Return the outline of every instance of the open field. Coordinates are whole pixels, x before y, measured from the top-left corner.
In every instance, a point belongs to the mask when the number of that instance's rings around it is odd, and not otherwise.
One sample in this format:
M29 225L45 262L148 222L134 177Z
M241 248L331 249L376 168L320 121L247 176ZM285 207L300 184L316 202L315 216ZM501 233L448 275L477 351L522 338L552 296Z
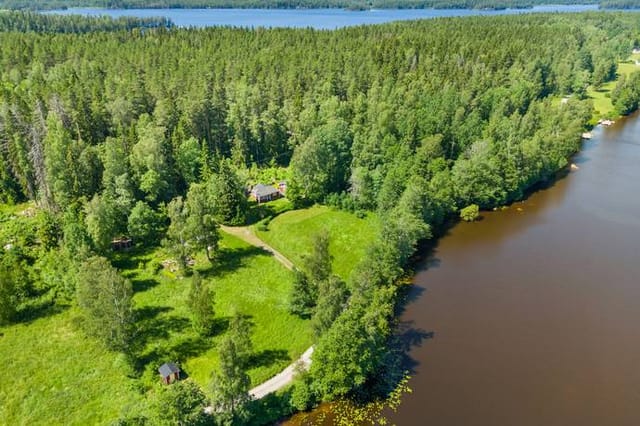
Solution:
M216 323L212 337L201 338L192 329L186 302L189 291L189 278L178 278L159 264L167 258L160 249L144 252L134 251L117 255L114 264L132 281L139 329L137 336L139 371L136 375L118 354L108 352L96 341L85 336L78 326L79 314L74 307L36 319L32 322L5 327L0 338L0 354L9 373L0 385L0 419L8 424L103 424L115 419L128 405L142 402L144 389L157 380L156 368L165 361L178 361L187 375L196 380L208 393L211 371L218 366L216 344L226 330L229 318L236 310L250 318L255 353L249 373L252 386L261 383L287 366L312 344L312 334L308 322L289 314L287 308L292 277L290 272L265 252L224 233L218 262L212 267L204 257L196 259L196 267L214 290Z
M315 206L310 208L286 212L271 220L266 231L257 227L256 232L258 236L287 257L297 265L301 264L303 255L308 254L311 249L312 237L325 229L330 233L330 252L333 257L333 264L334 272L346 280L356 264L365 256L367 248L373 241L379 228L378 218L370 212L363 220L351 213L332 209L325 206Z
M42 425L65 424L73 425L104 424L118 417L122 408L141 401L141 395L134 390L135 381L126 377L126 365L119 355L105 351L99 343L91 339L87 339L74 323L78 316L76 309L68 310L24 324L18 324L2 329L3 335L0 339L0 355L5 373L0 385L0 423L10 425Z
M592 99L594 106L594 115L596 119L601 118L613 118L611 115L614 109L610 97L611 92L615 87L618 81L612 81L602 85L598 90L591 86L587 90L588 97ZM640 71L640 66L635 64L635 60L640 60L640 54L633 54L628 61L619 63L618 66L618 76L623 75L628 75L635 71Z

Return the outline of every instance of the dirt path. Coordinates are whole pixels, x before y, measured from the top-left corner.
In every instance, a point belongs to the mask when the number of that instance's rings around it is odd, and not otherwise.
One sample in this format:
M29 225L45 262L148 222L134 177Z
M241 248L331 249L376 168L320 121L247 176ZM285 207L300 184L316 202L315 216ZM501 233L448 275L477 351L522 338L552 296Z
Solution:
M284 370L265 382L257 386L249 391L250 396L255 399L259 399L282 388L291 382L292 382L296 372L296 366L299 365L306 370L309 369L311 362L311 356L314 350L313 346L306 350L298 360L284 369Z
M279 252L256 236L254 232L248 227L232 227L221 225L221 229L228 234L235 236L252 245L263 249L273 254L277 261L284 265L287 269L292 270L294 266L292 262Z
M312 361L311 357L314 349L313 346L305 351L298 360L291 364L282 371L270 379L257 386L249 391L250 396L255 399L259 399L284 387L293 381L297 366L299 365L306 370L308 370ZM257 237L249 227L230 227L222 225L221 228L224 232L237 237L254 246L259 247L273 254L276 260L278 261L288 269L292 270L294 266L292 262L279 252ZM209 413L213 412L213 407L206 407L205 411Z

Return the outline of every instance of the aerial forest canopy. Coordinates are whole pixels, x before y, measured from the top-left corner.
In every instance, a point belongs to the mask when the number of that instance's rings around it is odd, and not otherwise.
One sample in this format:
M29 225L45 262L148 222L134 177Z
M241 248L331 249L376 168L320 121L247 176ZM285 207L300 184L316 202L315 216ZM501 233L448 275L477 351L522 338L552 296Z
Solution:
M640 0L468 0L0 0L0 9L61 9L73 7L98 7L118 9L141 8L346 8L356 10L391 8L412 9L434 8L481 9L529 8L539 5L560 4L598 4L604 8L635 8L640 7Z
M317 344L309 377L297 391L297 407L305 409L312 400L331 400L354 392L386 391L397 382L398 365L388 348L399 280L419 241L427 238L448 218L461 212L471 221L478 211L521 199L529 188L552 177L580 147L580 135L594 110L585 90L616 78L617 64L640 45L640 14L589 13L430 20L322 31L307 29L238 29L114 28L69 35L64 28L84 25L61 17L52 30L18 32L5 21L0 38L0 202L10 204L31 200L39 206L35 226L0 213L0 323L16 322L30 300L49 293L56 303L76 303L88 314L104 311L99 303L116 295L124 301L105 320L89 322L89 330L115 352L131 348L136 324L131 305L132 286L108 263L113 236L129 235L142 244L157 247L161 240L183 269L196 250L215 263L219 223L243 224L247 213L246 185L261 169L287 170L288 196L298 206L323 203L358 212L375 211L380 219L379 235L365 259L343 284L323 268L296 282L316 281L318 298L300 303L301 309L325 307L325 315L314 320ZM638 108L637 72L621 82L611 96L622 114ZM208 289L194 284L193 310L208 311L196 301ZM328 245L319 240L317 252L326 254Z
M0 11L0 31L5 32L11 31L22 32L55 33L80 33L100 31L107 31L126 30L163 27L169 28L173 26L172 22L164 18L145 18L123 17L115 19L106 16L94 17L85 17L78 15L71 15L63 16L42 14L28 11Z
M397 203L408 182L422 181L416 191L451 191L436 210L439 216L453 205L477 204L485 208L517 199L528 187L554 173L577 147L576 132L591 111L584 100L586 85L599 85L615 77L617 60L627 56L637 42L636 15L590 14L582 15L498 17L412 22L331 31L219 29L180 31L162 29L77 35L1 33L0 135L4 153L0 167L0 199L7 203L30 199L62 212L78 199L125 190L132 199L158 205L186 192L187 187L226 157L237 168L271 165L292 166L292 195L305 202L320 202L331 194L342 194L361 208L386 210ZM554 95L573 95L570 102L560 110L552 99Z

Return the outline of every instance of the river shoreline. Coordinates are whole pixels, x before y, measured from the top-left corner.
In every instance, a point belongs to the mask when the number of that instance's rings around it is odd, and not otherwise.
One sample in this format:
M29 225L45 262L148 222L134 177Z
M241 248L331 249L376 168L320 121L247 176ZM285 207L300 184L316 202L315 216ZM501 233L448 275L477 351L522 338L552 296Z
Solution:
M478 300L483 300L482 306L491 306L491 297L501 300L506 297L515 306L532 303L522 292L539 294L536 298L544 299L548 296L538 291L539 279L533 279L527 272L548 276L547 271L540 271L537 265L541 262L563 265L562 259L554 259L535 249L535 263L526 258L514 258L505 247L508 243L503 236L514 235L520 249L531 252L533 243L520 235L530 233L537 235L536 243L552 238L553 232L540 225L550 221L536 216L545 217L562 208L567 198L581 206L598 213L594 223L600 224L602 228L611 226L609 217L602 211L584 203L579 197L572 198L568 188L577 185L581 190L592 181L591 175L600 173L594 164L596 160L593 151L607 151L608 135L623 132L625 128L636 126L640 119L637 112L630 117L621 119L616 125L606 129L597 129L597 134L592 141L585 141L583 148L572 159L583 167L578 172L580 179L565 174L553 183L548 190L538 191L525 200L502 211L485 213L485 220L477 224L461 224L451 229L449 235L439 240L427 257L415 277L414 291L431 293L427 296L415 300L409 304L401 320L416 325L425 323L433 325L427 330L433 333L434 339L420 342L411 352L418 365L417 376L421 377L419 387L415 389L416 377L409 384L416 392L408 396L410 407L401 406L398 415L391 415L391 420L403 424L414 424L405 415L431 409L438 412L434 417L434 424L505 424L496 422L501 415L496 406L482 407L478 401L492 400L482 393L499 394L506 398L502 389L489 385L487 381L492 375L467 362L472 359L492 366L495 372L502 371L496 360L504 350L520 354L515 359L528 358L530 364L560 362L564 367L564 357L560 360L546 356L531 357L526 351L527 345L521 342L519 347L504 346L512 339L520 342L523 338L517 323L550 322L562 330L564 325L555 321L554 316L566 316L563 309L558 310L553 306L551 319L523 315L512 306L501 305L493 308L513 316L512 320L516 325L504 323L505 317L497 315L494 323L493 314L478 307ZM550 399L542 393L513 401L514 406L525 409L532 400L558 405L558 410L539 417L532 416L527 424L560 424L552 421L554 415L564 416L565 425L577 418L583 419L574 409L563 405L564 398ZM438 392L449 391L462 392L460 386L464 382L466 388L484 388L483 392L478 393L469 398L457 398L459 403L470 406L477 417L465 416L446 409L458 405L452 395L438 397ZM465 327L476 329L474 322L484 323L491 320L493 330L499 334L509 333L496 340L483 334L493 344L489 344L480 337L471 335L457 324L454 318L464 319ZM572 241L558 236L553 237L574 248L564 256L571 259L589 255L589 245L581 246L580 240L589 240L589 236L575 234ZM523 269L518 271L503 262L503 267L515 270L497 275L490 273L492 267L482 264L477 250L482 250L483 255L488 251L485 261L491 263L493 258L508 259ZM512 382L510 375L520 376L528 370L527 366L516 362L509 371L509 376L501 377L505 384ZM534 374L535 384L531 383L531 388L553 388L558 385L557 380L539 381ZM519 397L532 392L525 385L514 382L510 387ZM457 350L453 353L445 348L442 354L435 352L439 345L451 345L456 348L467 347L467 352ZM555 232L560 234L560 230L569 226L565 219L568 213L562 210L563 220L555 224ZM529 328L528 334L536 334L542 344L551 330L541 334ZM474 277L475 286L455 278L461 276ZM456 292L456 301L441 298L442 293ZM459 373L452 377L451 363L470 374ZM556 271L558 275L573 280L571 270ZM594 419L603 418L604 409L591 410ZM553 341L561 342L569 336L557 331ZM630 411L625 411L617 416L626 420L634 419ZM446 309L441 303L455 303L457 307L455 312ZM461 234L468 245L454 249ZM511 422L518 418L515 410L508 409ZM495 249L488 247L483 241L497 241ZM571 375L571 380L589 380L590 374L585 374L584 379ZM553 286L545 289L552 294L561 290ZM477 351L488 351L494 355L486 358ZM454 270L463 266L472 270L465 273ZM519 281L527 281L527 286L512 280L517 275ZM590 400L597 393L584 395L584 400ZM456 334L465 335L466 339L451 338ZM575 317L569 316L564 321L575 322ZM594 281L595 290L598 294L602 291ZM556 343L559 351L567 344ZM606 154L602 161L611 166ZM584 317L585 313L576 312L575 316ZM630 219L619 219L618 223L625 223ZM597 306L599 302L595 299L589 302ZM478 271L485 271L489 274L484 277ZM607 243L615 248L615 240ZM430 361L418 362L426 356ZM492 290L491 286L497 286L498 293ZM454 256L459 250L461 259ZM465 423L446 423L451 420ZM466 289L459 294L458 287ZM598 424L594 420L585 424ZM572 224L571 229L581 230ZM533 229L526 230L522 226L528 226ZM478 413L483 413L484 417L478 417ZM558 285L563 281L556 278ZM578 298L590 297L586 294ZM486 300L487 293L492 295ZM614 210L611 216L617 216ZM499 275L508 275L507 279ZM429 404L434 399L439 401ZM469 304L475 298L475 303ZM589 320L586 325L589 330ZM537 370L539 375L543 370ZM554 351L553 345L549 350ZM468 395L470 390L463 393ZM450 266L443 266L447 262ZM632 424L624 422L619 424Z

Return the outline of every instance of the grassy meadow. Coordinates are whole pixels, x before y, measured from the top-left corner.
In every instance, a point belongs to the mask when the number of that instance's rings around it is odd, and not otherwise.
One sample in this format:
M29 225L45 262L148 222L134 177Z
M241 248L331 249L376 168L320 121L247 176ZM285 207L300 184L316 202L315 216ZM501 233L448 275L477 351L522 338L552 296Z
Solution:
M312 344L312 334L308 322L288 313L287 305L292 279L291 273L266 252L249 245L234 237L223 234L218 261L212 267L204 256L196 258L196 267L214 291L216 324L212 337L201 337L192 330L186 303L190 283L188 278L180 278L160 264L169 257L160 249L122 253L115 256L114 263L132 282L139 329L136 340L139 362L138 371L133 371L120 355L107 351L96 340L86 337L78 325L79 313L76 308L55 310L29 322L11 325L0 330L0 354L8 373L0 384L0 424L67 424L109 424L131 405L140 404L146 390L159 381L156 368L165 361L178 361L186 374L200 384L208 392L211 371L218 365L216 347L220 338L226 331L230 316L237 311L247 316L251 322L254 353L249 372L253 386L259 384L287 366Z
M262 239L291 260L295 265L301 265L303 255L310 253L313 236L325 229L330 233L330 252L333 257L333 263L334 273L346 280L356 264L365 256L368 246L374 241L379 225L379 220L374 214L370 213L364 218L359 218L351 213L333 209L329 207L316 205L310 208L285 212L271 220L265 230L261 226L256 227L256 234Z
M610 96L617 83L617 80L605 83L598 89L591 86L587 89L587 94L590 99L592 99L594 106L594 115L596 119L601 118L615 118L612 116L614 109ZM629 60L618 64L618 76L623 75L627 76L628 75L635 71L640 71L640 66L636 65L635 61L640 59L640 54L632 54Z

